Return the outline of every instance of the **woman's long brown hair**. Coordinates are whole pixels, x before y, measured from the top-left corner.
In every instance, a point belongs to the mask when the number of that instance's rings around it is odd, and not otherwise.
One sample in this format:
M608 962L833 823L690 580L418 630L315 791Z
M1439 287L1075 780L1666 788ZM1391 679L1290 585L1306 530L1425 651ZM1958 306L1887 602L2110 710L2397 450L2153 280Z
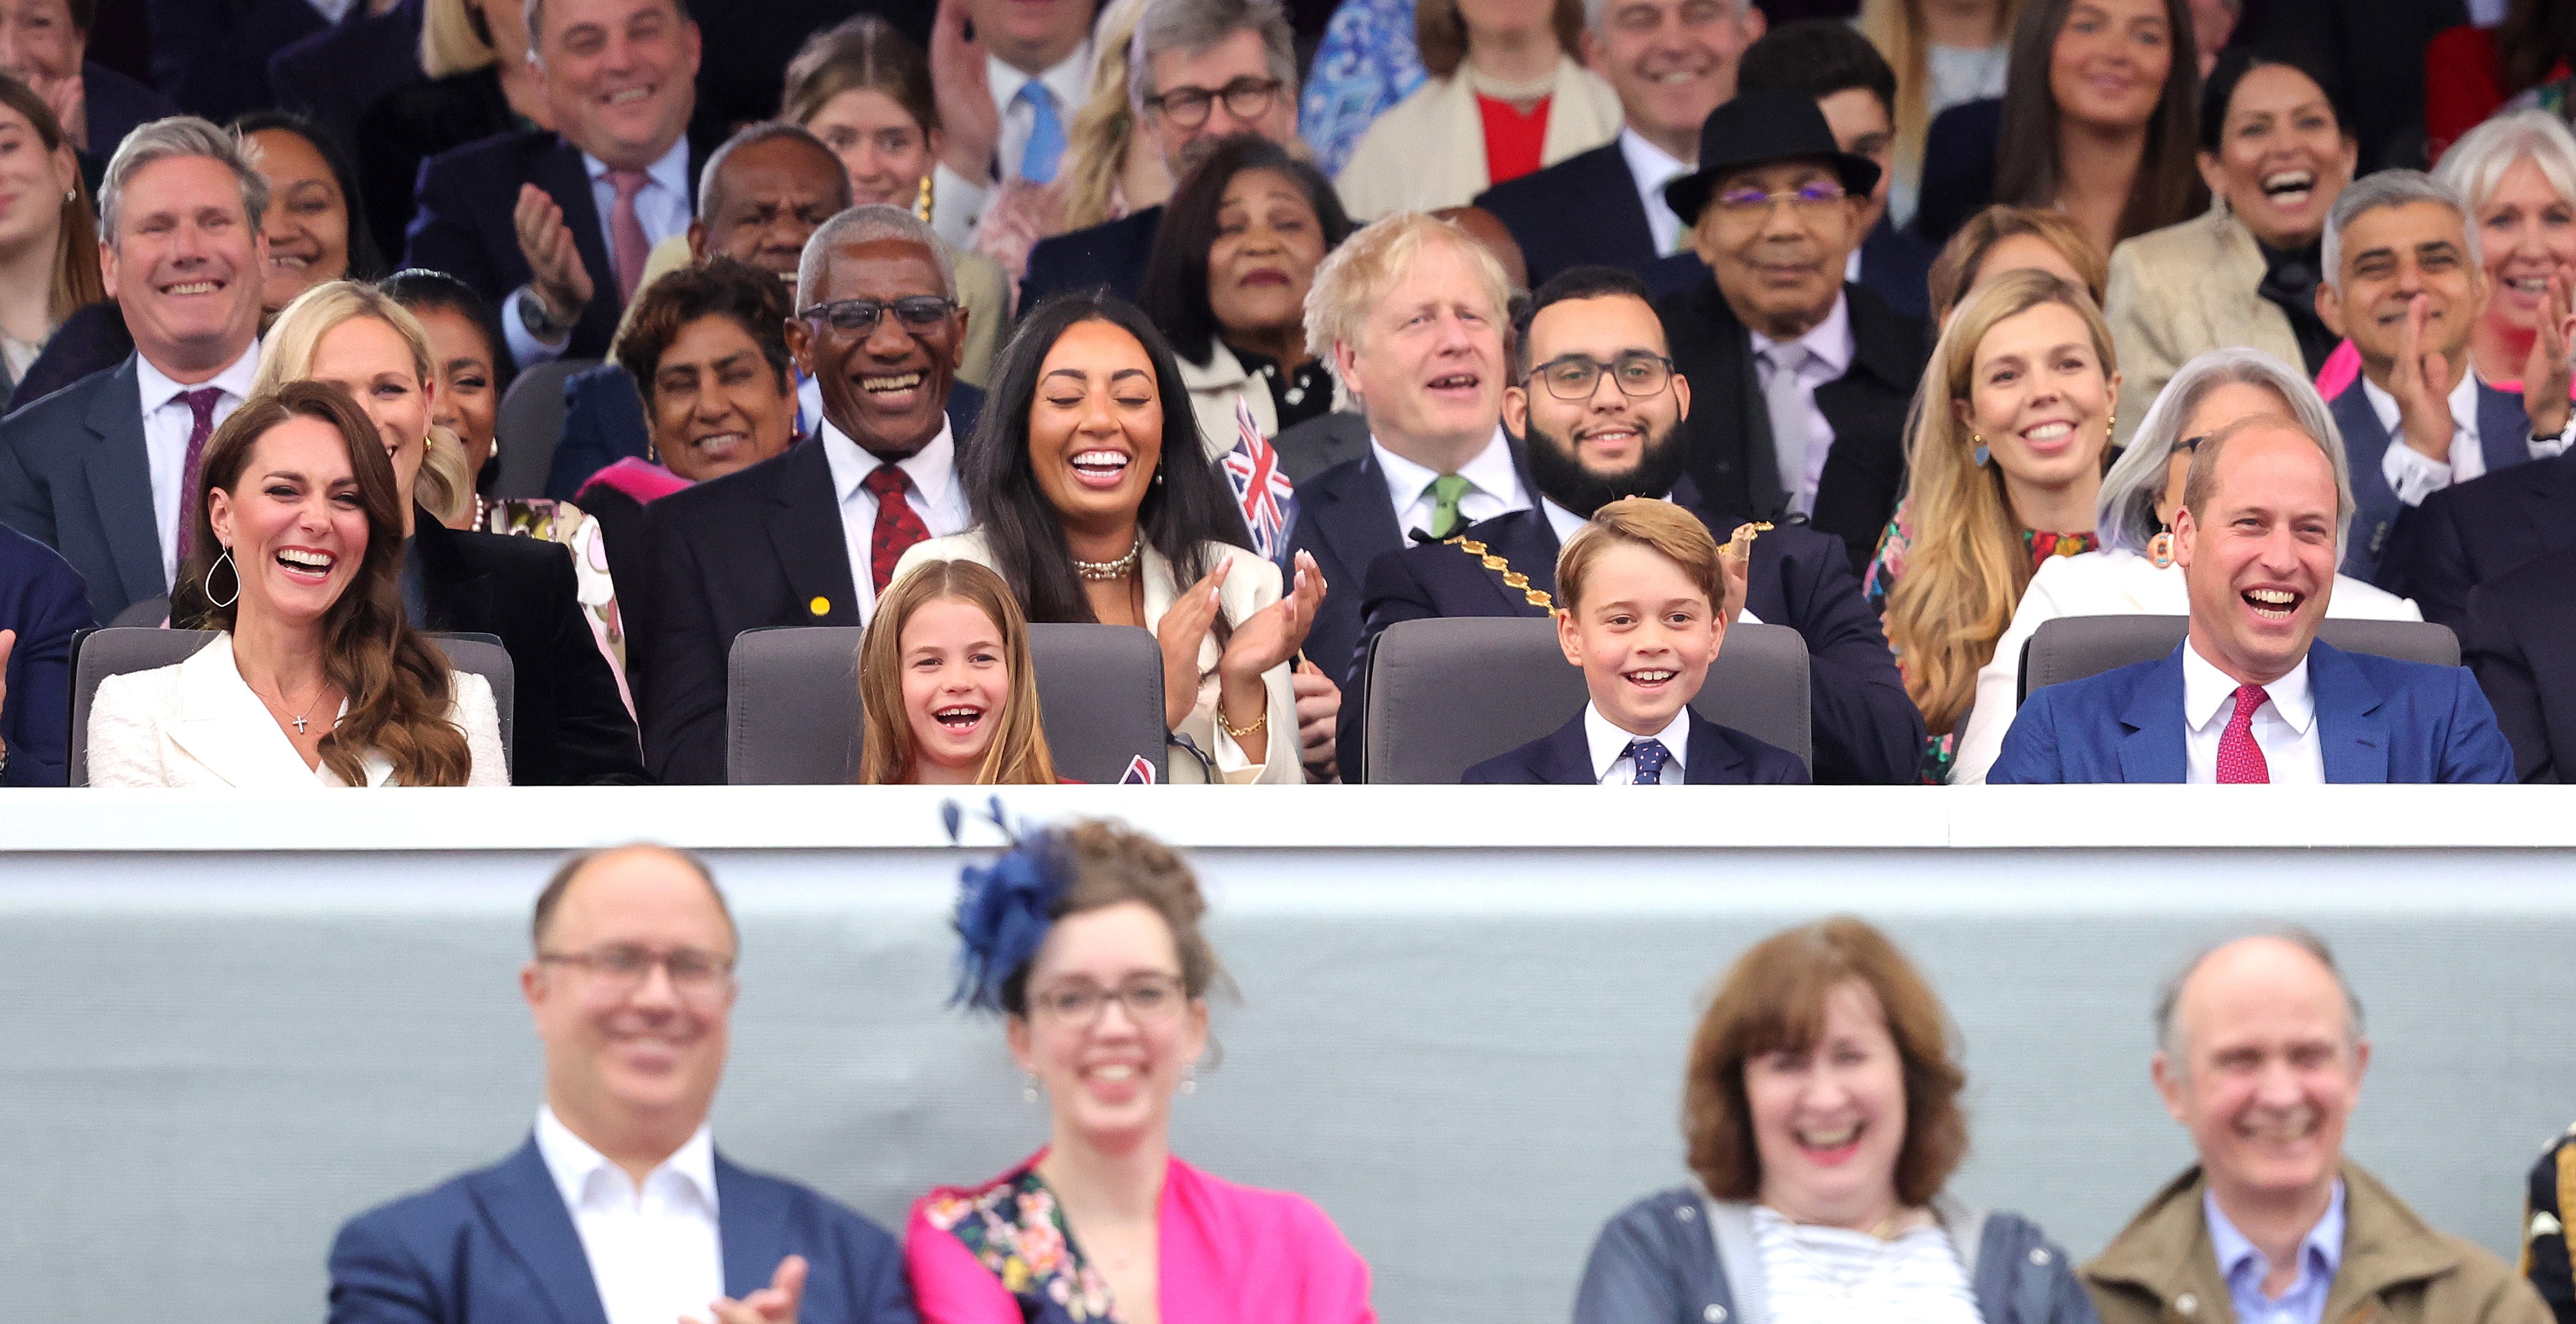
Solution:
M2024 7L2012 39L1993 194L1994 202L2038 208L2055 208L2064 182L2062 151L2063 115L2054 98L2050 73L2054 48L2074 0L2039 0ZM2197 164L2200 79L2188 0L2163 0L2168 23L2169 71L2147 125L2140 160L2117 228L2117 238L2125 239L2186 220L2206 210L2210 200Z
M366 785L365 758L372 749L390 760L398 785L463 786L472 768L466 737L450 717L451 689L448 660L406 622L400 587L404 543L395 476L376 427L344 391L315 381L292 381L251 397L216 430L205 450L190 512L192 551L172 595L172 620L183 625L232 632L238 620L238 563L221 570L235 590L222 606L213 602L208 582L223 554L211 524L209 494L219 489L234 497L262 436L296 418L316 419L335 428L345 443L368 524L368 540L356 575L324 615L322 650L325 676L347 697L347 711L320 744L322 762L351 787Z
M60 222L48 300L48 321L58 325L78 309L107 299L99 263L96 219L87 186L76 170L70 193L58 203ZM68 137L45 100L22 81L0 73L0 102L30 122L48 155L63 148Z
M860 648L859 681L865 731L859 780L863 784L909 784L917 774L916 751L902 692L901 631L918 608L935 601L956 600L980 609L997 628L1009 677L1009 698L976 780L980 784L1055 784L1058 778L1044 734L1026 621L1002 576L981 564L960 560L927 561L891 586L872 616Z

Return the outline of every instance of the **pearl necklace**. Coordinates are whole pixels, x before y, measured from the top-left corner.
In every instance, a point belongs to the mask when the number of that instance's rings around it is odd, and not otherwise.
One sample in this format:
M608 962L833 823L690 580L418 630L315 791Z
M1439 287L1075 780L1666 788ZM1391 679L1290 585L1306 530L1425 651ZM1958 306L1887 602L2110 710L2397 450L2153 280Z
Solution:
M1141 534L1124 555L1111 561L1097 562L1074 559L1074 565L1078 575L1087 581L1112 581L1125 578L1135 569L1140 556L1142 541Z

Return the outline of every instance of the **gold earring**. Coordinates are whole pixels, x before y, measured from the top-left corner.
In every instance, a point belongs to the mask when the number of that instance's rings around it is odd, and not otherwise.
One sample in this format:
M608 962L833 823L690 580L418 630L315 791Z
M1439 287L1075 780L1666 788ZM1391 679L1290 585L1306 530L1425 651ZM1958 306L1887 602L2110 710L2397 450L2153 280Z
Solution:
M925 173L921 180L915 209L917 218L928 223L932 218L934 199L933 174Z

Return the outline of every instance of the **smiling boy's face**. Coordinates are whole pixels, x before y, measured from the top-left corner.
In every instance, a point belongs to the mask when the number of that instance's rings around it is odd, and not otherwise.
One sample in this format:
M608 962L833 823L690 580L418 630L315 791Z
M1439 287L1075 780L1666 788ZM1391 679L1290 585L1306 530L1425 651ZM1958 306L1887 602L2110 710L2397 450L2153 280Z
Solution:
M1623 541L1598 554L1584 576L1579 600L1557 615L1560 643L1568 662L1583 669L1590 699L1606 720L1635 737L1658 736L1700 689L1720 647L1724 630L1705 589L1674 562L1646 545Z

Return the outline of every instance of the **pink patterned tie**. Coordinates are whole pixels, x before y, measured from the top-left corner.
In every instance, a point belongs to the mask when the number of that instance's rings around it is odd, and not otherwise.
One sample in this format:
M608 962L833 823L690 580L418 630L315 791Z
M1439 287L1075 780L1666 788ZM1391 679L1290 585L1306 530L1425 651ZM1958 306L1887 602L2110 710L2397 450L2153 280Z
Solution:
M2259 686L2241 685L2234 692L2235 709L2220 737L2215 780L2220 784L2269 784L2268 764L2262 750L2251 734L2251 723L2256 712L2268 699L2268 693Z
M631 302L650 253L650 247L635 206L636 195L653 181L645 171L612 169L604 175L617 191L609 224L614 250L612 255L622 305Z
M181 392L176 398L192 410L192 425L184 456L177 535L177 560L183 567L192 549L195 512L194 503L203 500L198 491L202 455L213 428L213 413L224 392L214 386Z

